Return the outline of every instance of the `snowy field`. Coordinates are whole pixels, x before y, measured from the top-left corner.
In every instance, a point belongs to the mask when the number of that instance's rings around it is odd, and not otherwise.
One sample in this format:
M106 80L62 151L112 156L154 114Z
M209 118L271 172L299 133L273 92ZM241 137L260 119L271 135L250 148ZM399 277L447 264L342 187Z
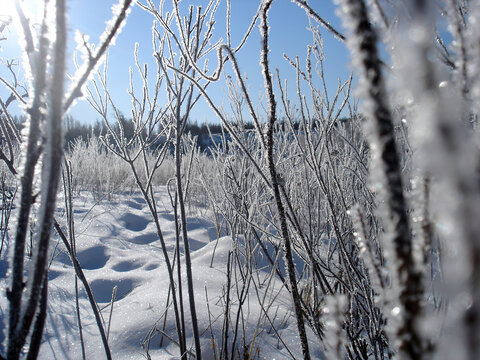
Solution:
M96 202L89 193L74 197L75 218L77 241L77 256L92 289L104 320L105 329L110 328L109 341L113 359L147 359L146 351L147 343L151 359L179 359L173 310L166 312L169 295L169 282L164 259L149 210L140 194L118 195L115 200ZM270 275L271 267L265 264L248 279L250 286L239 316L238 331L235 348L236 354L250 352L255 359L278 359L301 358L301 353L290 295L277 277ZM213 223L198 216L189 216L187 220L198 321L202 344L203 357L207 359L219 358L225 314L228 254L232 251L240 254L241 262L245 244L226 236L216 239L216 230ZM75 301L75 271L64 246L55 233L52 245L49 273L49 297L47 322L40 354L40 359L81 359L82 355ZM87 359L103 359L105 354L92 310L82 284L78 281L80 313ZM172 257L175 250L175 226L173 213L165 187L156 196L162 230L169 251ZM235 274L231 285L230 327L235 326L239 307L237 291L241 291L243 282ZM7 298L1 297L0 302L3 321L8 310ZM311 343L313 358L322 358L322 349ZM188 299L185 294L185 306L187 329L191 329L188 316ZM194 352L192 333L187 334L189 348ZM60 223L64 222L61 205L56 214ZM117 287L113 310L111 304L113 287ZM231 353L233 328L229 328L229 340ZM1 289L5 291L6 279L2 277ZM183 281L183 293L187 294L186 281ZM5 258L1 267L5 269ZM310 339L316 338L310 333Z

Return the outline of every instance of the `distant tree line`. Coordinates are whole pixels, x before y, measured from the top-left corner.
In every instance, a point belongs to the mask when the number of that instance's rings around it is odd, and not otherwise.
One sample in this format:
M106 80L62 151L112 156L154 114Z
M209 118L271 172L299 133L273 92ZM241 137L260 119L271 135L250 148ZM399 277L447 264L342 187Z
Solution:
M65 135L64 133L65 148L68 148L73 142L78 140L87 141L92 135L97 137L107 134L107 127L103 121L96 120L93 124L87 124L70 116L65 118L64 123ZM188 122L185 129L185 133L188 133L194 137L196 136L201 139L208 138L210 133L217 134L222 132L222 126L219 124L210 124L204 123L199 125L198 122ZM123 116L121 119L121 125L123 128L124 137L129 140L134 136L134 125L131 119L129 119ZM119 133L120 131L118 122L111 126L115 132Z
M108 129L103 121L97 120L92 123L87 123L79 120L68 114L64 119L64 148L69 149L74 142L80 140L86 143L91 136L97 137L105 135ZM205 122L200 124L196 121L190 121L186 124L185 133L197 138L197 144L203 152L207 148L210 143L210 134L220 134L225 131L220 123L212 124ZM123 128L124 137L128 140L134 136L134 125L131 119L121 115L121 124ZM25 116L13 116L14 123L20 132L23 128L26 120ZM254 124L251 122L245 122L240 125L246 130L254 130ZM284 121L279 121L278 125L281 130L292 128ZM302 128L302 124L298 120L292 124L295 132ZM119 124L115 123L112 127L115 132L120 133ZM345 118L338 119L338 123L344 123L349 120ZM315 126L310 130L314 130Z
M107 134L107 127L103 121L97 120L92 123L87 123L77 119L70 115L64 117L64 146L66 150L76 141L81 140L85 142L92 136L98 137ZM211 134L220 134L227 131L219 123L213 124L205 122L200 124L196 121L190 121L186 124L185 133L198 138L197 145L204 151L202 144L207 144ZM124 137L129 140L134 136L134 125L131 119L121 116L121 122L123 129ZM23 129L26 120L25 116L13 116L13 120L19 132ZM254 124L251 122L245 122L240 125L246 130L254 130ZM285 121L279 121L278 125L279 129L287 131L291 126L287 125ZM302 125L300 121L297 121L292 124L295 131L301 131ZM120 131L118 122L111 126L115 132L119 133ZM337 122L340 124L345 124L349 118L340 118ZM316 123L311 130L315 130L318 126Z

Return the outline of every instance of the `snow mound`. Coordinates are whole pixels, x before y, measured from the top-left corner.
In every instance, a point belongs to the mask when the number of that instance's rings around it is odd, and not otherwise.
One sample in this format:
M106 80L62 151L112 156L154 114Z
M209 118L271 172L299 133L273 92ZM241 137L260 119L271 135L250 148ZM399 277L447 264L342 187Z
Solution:
M111 315L109 343L114 359L144 359L146 354L142 344L148 344L149 354L153 359L170 359L179 357L175 324L169 292L169 279L161 247L151 215L143 199L138 196L130 196L123 201L96 204L87 194L74 200L77 241L77 255L103 317L106 330ZM238 336L235 340L235 354L248 350L261 358L283 358L302 357L289 294L277 277L271 277L271 270L264 258L263 269L242 280L240 272L234 268L229 271L231 276L229 316L230 320L229 349L233 346L233 331L237 328ZM188 230L197 314L204 359L222 358L218 352L221 345L226 307L228 257L235 266L246 266L243 241L227 236L217 239L214 224L203 218L188 216ZM82 355L75 301L75 273L71 262L62 244L55 237L52 242L52 260L49 272L49 298L47 322L39 359L81 359ZM80 313L87 359L101 359L106 357L91 307L82 284L78 281ZM172 260L175 249L174 213L168 208L159 208L159 218L167 248ZM182 255L182 280L188 348L194 352L188 303L184 260ZM312 344L312 355L320 359L323 353L318 345ZM7 306L6 299L1 298L0 303L4 323ZM161 189L158 195L161 200L167 197L165 189ZM112 306L112 292L115 287L117 292ZM242 307L238 293L244 291ZM4 277L1 286L5 288ZM183 244L180 249L183 255Z

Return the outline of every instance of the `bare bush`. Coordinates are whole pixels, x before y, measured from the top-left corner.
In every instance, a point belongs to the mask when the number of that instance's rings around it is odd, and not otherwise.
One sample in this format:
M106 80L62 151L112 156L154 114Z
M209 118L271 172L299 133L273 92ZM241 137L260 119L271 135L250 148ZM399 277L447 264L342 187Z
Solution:
M311 358L311 344L322 343L327 357L355 359L413 359L446 358L475 359L480 357L480 253L478 216L480 212L478 117L480 92L480 1L389 1L339 0L339 16L345 23L345 35L333 27L305 1L293 0L308 15L313 40L304 58L284 56L292 71L287 75L271 69L268 11L276 2L263 0L237 45L232 43L230 1L227 0L226 42L216 38L213 29L220 0L207 1L206 7L181 7L173 0L171 7L148 0L138 5L156 20L152 36L156 67L151 78L147 66L139 63L137 49L133 57L142 89L136 90L131 79L132 117L126 120L111 95L107 83L108 61L88 89L88 99L108 129L100 138L91 137L88 143L76 142L66 155L73 166L70 191L90 190L98 197L139 189L151 214L167 268L170 286L164 320L173 306L176 336L154 326L144 345L148 354L152 334L157 331L177 344L180 358L202 357L201 338L209 335L215 358L230 359L259 357L262 333L272 332L293 358L292 346L300 348L305 359ZM22 85L1 79L12 95L0 104L2 145L0 159L11 174L21 173L17 230L12 252L8 346L8 359L18 359L27 344L29 359L37 355L46 313L47 295L46 260L62 156L60 119L76 97L117 29L108 30L106 40L80 70L69 96L63 98L65 36L64 1L57 0L57 41L50 45L45 19L36 42L21 8L18 13L23 26L33 85L27 102ZM209 328L201 329L197 321L198 295L194 291L187 214L196 211L213 218L218 238L229 233L233 240L226 264L223 294L206 294ZM332 92L326 86L323 41L317 23L350 48L355 72ZM258 111L237 57L258 21L262 46L259 53L265 96ZM184 131L195 103L205 100L221 122L223 131L205 152L201 152L196 139ZM285 344L274 309L277 294L275 279L290 293L292 311L281 316L294 318L299 344ZM24 292L25 247L39 167L43 167L38 224L35 231L32 265ZM175 228L175 252L167 248L158 215L156 190L164 185L170 198ZM14 98L28 107L29 132L20 136L7 107ZM225 76L230 114L210 97L208 87L221 79L228 66L234 76ZM2 176L2 251L11 207L9 193L16 193ZM254 301L261 309L252 335L244 325L251 321L248 305ZM131 2L125 1L115 23L118 28ZM217 67L209 72L208 60L216 51ZM16 146L21 144L24 164L19 167ZM221 305L221 314L209 303L213 296ZM48 50L54 54L53 66L45 63ZM351 94L357 77L359 99ZM282 77L295 78L294 85L283 82ZM46 143L41 143L40 130L45 131ZM191 323L186 321L186 301Z
M27 102L17 90L16 76L13 85L6 81L1 81L10 89L12 94L6 101L1 101L2 109L1 118L2 134L8 141L7 153L1 152L2 159L12 173L16 175L18 170L14 168L13 136L22 146L22 165L20 169L20 198L17 225L10 266L10 287L7 291L7 296L10 303L7 348L7 359L18 359L25 350L28 358L36 358L40 347L46 317L48 288L47 261L61 165L63 155L62 126L62 117L77 97L93 69L104 54L121 25L132 1L121 2L120 9L105 32L102 44L84 63L77 73L71 91L65 97L64 88L66 69L66 48L67 38L65 1L57 0L52 15L47 0L44 5L43 14L38 32L34 31L19 2L16 2L18 20L21 26L26 64L25 70L30 77L29 97ZM38 226L34 238L33 254L26 282L24 281L25 253L26 241L32 206L36 196L33 184L38 165L41 165L40 205L38 215ZM28 126L24 138L20 137L7 110L7 104L15 99L25 104L28 116ZM52 62L47 62L50 53ZM53 21L50 25L50 17Z
M72 163L72 172L73 176L72 187L74 192L87 191L91 192L97 200L104 198L110 199L117 194L136 190L136 186L135 179L128 164L120 158L109 151L103 144L100 139L92 135L86 143L81 139L77 139L66 153L66 158ZM174 172L173 159L167 155L163 164L162 171L156 172L152 180L152 185L157 186L166 185L169 179L173 178ZM146 153L148 163L153 164L155 160L154 152ZM145 183L147 175L143 170L139 175L141 181ZM138 158L135 162L139 169L143 169Z

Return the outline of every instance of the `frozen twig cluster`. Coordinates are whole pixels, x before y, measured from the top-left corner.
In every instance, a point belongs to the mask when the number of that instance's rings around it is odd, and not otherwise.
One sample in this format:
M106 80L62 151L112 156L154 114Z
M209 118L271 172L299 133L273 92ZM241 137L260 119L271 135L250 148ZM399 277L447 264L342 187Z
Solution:
M24 88L15 76L15 62L6 62L14 81L0 78L11 96L0 100L1 161L12 175L19 175L20 186L15 239L9 245L6 233L15 190L2 181L2 240L0 254L11 251L7 359L38 356L48 297L47 257L51 230L54 225L71 257L76 275L87 291L108 358L112 358L108 343L109 328L103 321L76 256L72 193L81 189L109 194L136 187L149 209L167 269L169 285L164 314L159 314L143 344L147 359L156 335L177 345L179 358L202 358L206 337L216 359L261 358L263 335L272 333L288 356L316 357L314 343L322 343L326 357L356 359L414 359L445 358L475 359L480 357L480 228L479 143L478 125L480 90L480 1L427 1L338 0L338 14L345 26L344 34L330 24L310 1L292 0L308 16L312 38L303 62L298 54L284 54L293 82L283 81L281 72L272 68L269 19L274 0L259 1L259 7L234 45L232 1L226 0L225 43L214 30L222 0L211 0L196 6L176 1L141 1L137 5L155 19L152 30L155 70L140 62L136 45L129 92L133 104L128 117L124 116L108 88L108 61L98 65L121 27L133 1L120 1L98 47L91 46L85 36L76 36L84 57L68 95L64 97L65 53L65 0L55 0L56 7L46 7L37 40L23 11L18 7L30 84ZM210 294L205 286L206 309L200 309L191 256L188 211L202 212L213 218L217 236L230 235L233 241L227 257L222 294ZM102 120L106 131L84 143L74 142L64 166L66 233L53 216L62 161L62 116L83 90ZM322 28L350 49L354 71L332 94L326 83ZM258 23L261 41L260 66L266 94L258 111L239 57ZM200 140L187 134L189 116L198 101L206 101L222 124L222 134L210 134L212 143L203 154L199 149ZM156 189L165 185L173 214L175 249L168 248L160 221ZM14 100L24 104L28 116L27 131L21 134L7 108ZM212 98L208 87L222 79L224 74L229 112ZM282 290L290 294L292 312L279 313L276 301ZM298 344L289 344L284 338L285 323L294 318ZM33 232L31 270L24 271L28 232ZM253 302L261 309L252 332L246 328ZM105 173L93 166L100 159L112 163ZM205 329L197 314L207 311L209 324ZM77 300L78 335L83 339L80 313ZM175 327L167 329L167 317L173 312ZM208 60L217 60L213 72L208 70ZM358 98L351 96L358 77ZM209 264L214 267L215 247ZM0 24L0 34L8 24Z
M54 214L63 153L62 120L65 113L79 93L75 90L69 97L64 98L64 85L66 70L67 27L66 22L67 9L65 1L59 0L50 8L49 1L45 1L42 20L37 39L29 21L22 8L20 2L16 1L18 17L21 26L26 60L25 66L30 77L30 86L28 90L28 101L16 90L21 88L16 81L9 87L13 95L5 103L2 99L2 132L8 140L8 158L2 150L3 159L12 173L20 175L20 198L16 234L11 250L10 275L10 288L6 291L10 303L7 348L7 359L18 359L26 349L27 357L33 359L38 355L46 317L48 288L47 263L49 248L49 243L54 221ZM41 165L41 181L37 231L32 249L33 253L27 279L24 279L25 255L26 240L37 190L34 187L37 165ZM112 29L83 74L74 84L74 88L81 88L93 68L101 58L123 20L132 1L121 2L122 13L116 17L118 25ZM13 125L7 109L10 102L15 98L24 104L28 115L27 134L22 139ZM12 146L13 141L23 144L23 163L17 170L15 167Z

